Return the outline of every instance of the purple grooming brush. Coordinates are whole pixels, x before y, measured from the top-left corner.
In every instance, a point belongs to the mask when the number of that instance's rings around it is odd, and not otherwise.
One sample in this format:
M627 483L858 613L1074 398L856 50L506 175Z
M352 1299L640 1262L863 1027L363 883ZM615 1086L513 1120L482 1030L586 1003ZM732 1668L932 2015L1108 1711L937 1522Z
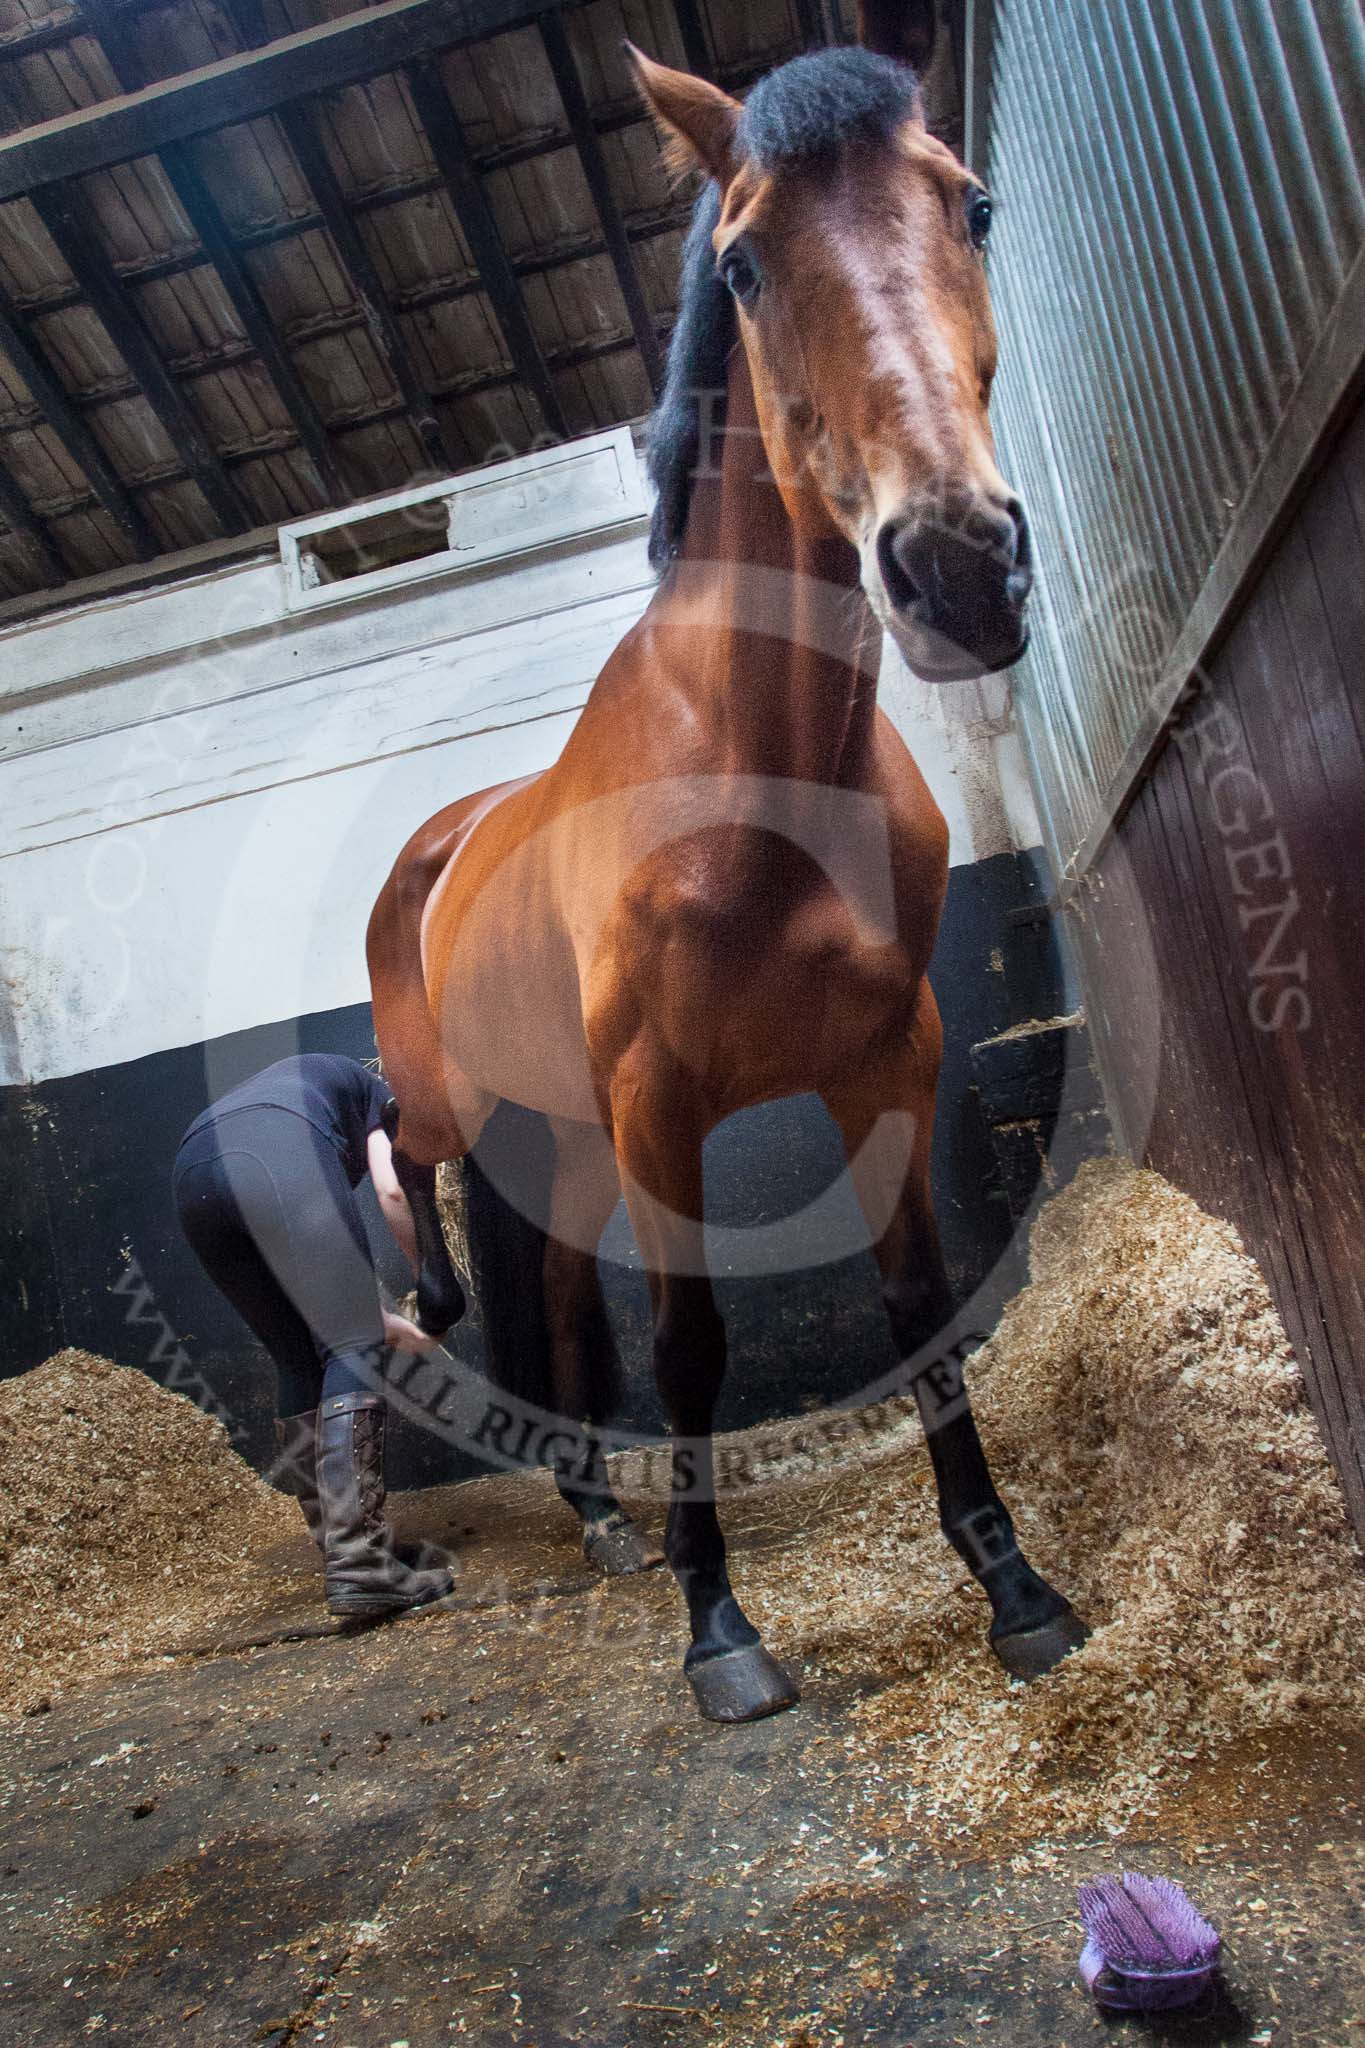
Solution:
M1220 1935L1198 1912L1181 1887L1169 1879L1124 1872L1122 1878L1104 1877L1079 1887L1080 1914L1088 1937L1078 1965L1082 1982L1101 2006L1117 2010L1144 2011L1166 2010L1192 2003L1210 1983L1220 1949Z

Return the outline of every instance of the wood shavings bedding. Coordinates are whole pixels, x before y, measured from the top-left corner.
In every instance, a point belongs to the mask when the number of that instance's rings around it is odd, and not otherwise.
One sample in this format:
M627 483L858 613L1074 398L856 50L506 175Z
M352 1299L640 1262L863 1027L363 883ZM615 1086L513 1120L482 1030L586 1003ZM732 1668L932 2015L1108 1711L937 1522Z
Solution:
M183 1396L163 1389L145 1373L69 1348L39 1367L0 1385L0 1713L35 1709L43 1700L145 1656L167 1652L233 1603L262 1597L264 1552L302 1530L297 1504L269 1488L235 1452L222 1425Z
M901 1783L908 1819L955 1832L1003 1822L1022 1831L1119 1829L1161 1804L1200 1759L1252 1731L1316 1724L1359 1726L1365 1704L1365 1580L1296 1364L1260 1273L1231 1230L1153 1173L1108 1159L1092 1162L1041 1212L1031 1240L1031 1277L968 1372L984 1441L1027 1552L1093 1625L1092 1640L1053 1674L1027 1688L1008 1683L986 1648L987 1607L941 1539L923 1445L823 1490L819 1526L742 1571L742 1594L778 1649L796 1649L824 1682L840 1673L876 1690L854 1707L848 1748Z
M723 1502L740 1593L776 1652L805 1661L808 1694L823 1693L849 1760L841 1778L893 1837L988 1833L992 1842L1125 1828L1161 1807L1199 1765L1250 1734L1365 1725L1365 1581L1295 1363L1261 1277L1231 1231L1153 1174L1099 1160L1044 1209L1032 1235L1032 1278L970 1368L975 1404L999 1484L1033 1561L1069 1594L1096 1630L1085 1649L1030 1689L1011 1685L986 1648L987 1605L939 1534L929 1464L911 1402L896 1401L859 1419L837 1453L815 1426L769 1425L719 1441L763 1481ZM217 1614L267 1601L270 1548L302 1534L296 1507L253 1476L216 1423L142 1374L72 1350L0 1389L0 1712L181 1644ZM545 1476L476 1484L545 1491ZM627 1498L638 1456L613 1461Z

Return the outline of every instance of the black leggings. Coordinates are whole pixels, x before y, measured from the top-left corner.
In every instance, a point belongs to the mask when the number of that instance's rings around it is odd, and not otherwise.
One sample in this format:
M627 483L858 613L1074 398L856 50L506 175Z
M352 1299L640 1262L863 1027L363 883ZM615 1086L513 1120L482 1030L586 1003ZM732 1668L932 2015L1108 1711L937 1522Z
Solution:
M377 1284L363 1220L340 1155L322 1132L290 1111L264 1106L234 1112L219 1125L189 1136L180 1148L173 1172L173 1193L183 1232L206 1272L265 1347L275 1364L278 1383L277 1413L286 1418L318 1407L325 1371L328 1396L377 1386L384 1336Z

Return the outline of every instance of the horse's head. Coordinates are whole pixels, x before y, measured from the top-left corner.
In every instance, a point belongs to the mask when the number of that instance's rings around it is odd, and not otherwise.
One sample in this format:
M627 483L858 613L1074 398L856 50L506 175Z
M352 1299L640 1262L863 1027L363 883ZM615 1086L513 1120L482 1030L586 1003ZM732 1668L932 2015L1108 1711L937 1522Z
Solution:
M672 140L678 162L700 165L717 183L721 200L713 240L716 264L735 301L769 464L793 521L806 528L842 534L858 550L865 593L916 673L934 681L1004 668L1023 652L1032 562L1024 510L997 470L987 412L997 345L982 257L991 205L978 180L925 127L917 79L933 44L934 0L890 0L861 8L863 49L833 49L791 61L759 82L743 106L709 83L635 55L644 94Z

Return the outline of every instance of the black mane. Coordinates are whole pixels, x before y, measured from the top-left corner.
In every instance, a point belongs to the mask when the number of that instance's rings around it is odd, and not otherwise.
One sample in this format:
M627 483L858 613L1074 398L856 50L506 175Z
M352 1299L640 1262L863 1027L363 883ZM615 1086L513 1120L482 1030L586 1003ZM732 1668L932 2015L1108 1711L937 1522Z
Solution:
M715 269L712 239L720 208L719 186L710 180L699 195L684 244L677 315L669 346L665 383L649 424L646 446L647 471L657 495L649 537L649 562L662 574L682 543L700 442L703 406L709 393L717 404L726 384L726 362L736 336L734 301ZM885 143L918 106L916 75L902 63L855 48L836 48L795 58L758 81L745 104L737 135L741 151L765 171L831 156L851 142Z

